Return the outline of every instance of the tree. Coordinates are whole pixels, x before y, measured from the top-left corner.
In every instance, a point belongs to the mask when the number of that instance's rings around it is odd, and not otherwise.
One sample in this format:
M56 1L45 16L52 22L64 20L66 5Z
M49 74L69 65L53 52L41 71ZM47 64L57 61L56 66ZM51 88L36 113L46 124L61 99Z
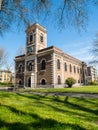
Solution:
M98 63L98 33L97 33L94 40L93 41L92 47L90 51L92 55L93 56L91 62L90 60L89 64L97 65Z
M26 50L24 46L20 46L17 51L17 55L22 55L26 53Z
M20 26L24 25L29 26L33 22L38 19L39 15L41 14L42 17L42 13L45 14L48 12L48 4L49 6L48 2L50 1L46 0L27 0L29 1L25 0L1 0L0 3L1 3L0 6L1 6L0 11L0 34L1 34L6 31L10 28L11 28L11 27L14 22L15 25L15 22L18 26L18 28L20 24Z
M13 65L14 67L13 62L11 62L8 56L9 56L9 55L8 51L4 48L0 48L0 69L4 68L2 69L6 68L4 69L11 71L13 70Z
M13 69L14 64L12 62L8 62L10 61L8 60L5 65L5 69L12 72L14 68Z
M67 78L65 82L68 86L68 87L72 87L72 85L76 83L76 80L74 78L70 77L68 78Z
M0 68L6 63L7 53L5 49L4 48L0 48Z
M12 25L16 23L17 24L19 23L21 27L23 25L28 26L36 21L40 20L38 19L42 19L46 18L47 15L49 18L50 19L54 18L52 22L53 22L55 18L55 21L61 26L59 27L63 27L67 25L67 23L71 25L76 27L80 27L84 28L86 24L88 17L87 18L88 14L89 4L96 5L97 5L97 0L63 0L59 2L57 2L50 0L13 0L0 0L0 34L4 33L4 31L7 31Z

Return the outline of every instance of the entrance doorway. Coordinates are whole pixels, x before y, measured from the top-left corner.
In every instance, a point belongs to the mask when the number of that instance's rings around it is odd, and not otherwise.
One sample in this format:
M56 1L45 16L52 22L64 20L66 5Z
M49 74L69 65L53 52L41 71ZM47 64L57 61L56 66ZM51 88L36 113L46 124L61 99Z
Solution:
M45 79L42 79L41 82L42 85L45 85L46 83Z
M31 87L31 77L29 77L28 80L28 87Z
M20 88L22 85L22 80L20 78L19 83Z

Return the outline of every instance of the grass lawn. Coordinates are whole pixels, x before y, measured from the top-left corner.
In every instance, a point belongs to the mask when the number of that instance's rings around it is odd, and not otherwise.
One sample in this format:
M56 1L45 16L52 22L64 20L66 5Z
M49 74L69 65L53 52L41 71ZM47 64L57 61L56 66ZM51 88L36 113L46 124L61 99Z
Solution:
M33 88L25 89L20 89L21 92L25 92L23 91L28 92L30 91L31 93L31 91L34 92L74 92L87 93L98 93L98 86L80 86L80 87L66 88L57 88L53 89L55 88L40 89L31 89Z
M0 92L0 130L98 130L98 99L78 98L74 98L70 97L67 99L66 97L62 96L57 97L51 96L39 96L31 94L12 93L4 92Z

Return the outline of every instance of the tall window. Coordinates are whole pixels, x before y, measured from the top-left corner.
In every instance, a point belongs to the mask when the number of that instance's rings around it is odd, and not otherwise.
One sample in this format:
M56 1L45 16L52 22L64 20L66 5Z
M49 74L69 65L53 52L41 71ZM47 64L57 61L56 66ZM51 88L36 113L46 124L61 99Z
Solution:
M41 32L40 38L40 42L43 42L43 34Z
M32 63L29 63L28 68L29 71L32 71Z
M60 60L58 58L57 63L57 69L60 69Z
M41 66L41 70L45 70L46 68L46 61L44 60L42 60Z
M61 84L61 79L59 75L58 78L58 84Z
M76 73L76 67L74 65L74 73Z
M30 42L34 41L33 40L33 36L34 35L30 34Z
M27 42L28 44L33 41L33 34L32 33L28 35L27 38Z
M72 65L70 63L70 72L72 72Z
M79 68L77 66L77 73L79 73Z
M6 73L4 76L4 80L6 80Z
M67 71L67 64L65 62L64 67L65 71Z
M21 65L23 64L19 65L19 73L22 73L23 71L23 65Z

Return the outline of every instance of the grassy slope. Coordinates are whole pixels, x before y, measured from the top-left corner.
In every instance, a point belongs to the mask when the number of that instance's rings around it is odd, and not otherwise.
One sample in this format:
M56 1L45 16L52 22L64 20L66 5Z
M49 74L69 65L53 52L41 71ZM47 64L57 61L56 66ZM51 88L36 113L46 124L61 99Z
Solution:
M46 97L34 95L24 94L12 93L4 92L0 92L0 130L89 130L98 130L98 99L76 98L68 98L68 99L65 97L54 97L50 96Z
M40 89L31 89L33 88L29 89L23 89L19 90L23 92L24 91L28 91L32 92L30 91L35 92L79 92L83 93L81 92L85 93L89 93L87 92L92 93L98 93L98 86L80 86L80 87L66 88L57 88L53 89L55 88Z

